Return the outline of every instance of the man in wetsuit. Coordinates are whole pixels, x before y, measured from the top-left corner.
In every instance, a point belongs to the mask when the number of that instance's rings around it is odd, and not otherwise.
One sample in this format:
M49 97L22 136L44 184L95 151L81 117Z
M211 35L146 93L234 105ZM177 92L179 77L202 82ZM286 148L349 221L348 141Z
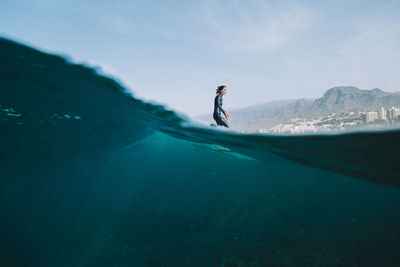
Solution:
M224 85L220 85L222 86L218 86L218 88L216 92L217 94L214 101L214 108L213 117L217 124L217 125L221 125L226 127L229 128L229 125L226 119L230 118L229 117L229 113L226 112L222 107L223 101L222 96L226 94L226 86ZM226 118L225 120L222 115L223 113Z

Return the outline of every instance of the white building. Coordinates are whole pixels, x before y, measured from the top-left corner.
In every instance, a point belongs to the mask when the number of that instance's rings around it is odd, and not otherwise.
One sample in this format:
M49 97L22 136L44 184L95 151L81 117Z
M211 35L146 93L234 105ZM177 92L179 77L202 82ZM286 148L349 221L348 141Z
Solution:
M378 110L378 115L380 116L378 116L380 120L384 120L387 121L388 119L388 110L386 108L382 107Z
M396 116L400 116L400 109L395 108L397 107L393 107L391 108L390 108L389 112L390 116L392 119L398 117Z
M372 112L364 112L362 115L362 116L364 123L368 123L374 121L374 120L378 120L378 112L374 112L376 111Z

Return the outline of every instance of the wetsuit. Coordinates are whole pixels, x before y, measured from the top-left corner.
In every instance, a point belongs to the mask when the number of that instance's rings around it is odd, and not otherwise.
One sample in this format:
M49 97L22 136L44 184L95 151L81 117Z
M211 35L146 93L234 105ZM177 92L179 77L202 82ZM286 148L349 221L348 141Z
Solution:
M229 128L229 125L225 118L223 118L222 113L225 113L224 109L222 107L223 100L221 94L217 94L214 101L214 110L213 117L217 124L217 125L221 125L226 127Z

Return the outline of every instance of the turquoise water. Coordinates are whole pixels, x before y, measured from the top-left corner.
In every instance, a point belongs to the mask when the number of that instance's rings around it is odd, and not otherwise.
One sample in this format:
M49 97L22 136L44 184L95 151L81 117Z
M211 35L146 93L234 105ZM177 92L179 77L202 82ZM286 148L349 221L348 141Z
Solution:
M0 254L4 266L385 266L400 265L400 165L398 161L400 145L400 131L366 132L339 135L287 136L248 135L197 125L183 116L131 96L116 82L100 75L94 70L4 39L0 39L0 213Z

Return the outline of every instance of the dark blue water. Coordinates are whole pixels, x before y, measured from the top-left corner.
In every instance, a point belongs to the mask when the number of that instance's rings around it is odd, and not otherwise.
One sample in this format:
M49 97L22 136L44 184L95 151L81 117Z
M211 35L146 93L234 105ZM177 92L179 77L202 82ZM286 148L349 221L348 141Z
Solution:
M199 126L163 107L144 102L127 94L117 82L100 75L94 70L4 39L0 39L0 249L2 266L398 266L400 262L400 132L395 130L380 132L363 132L339 135L301 136L273 136L249 135Z

